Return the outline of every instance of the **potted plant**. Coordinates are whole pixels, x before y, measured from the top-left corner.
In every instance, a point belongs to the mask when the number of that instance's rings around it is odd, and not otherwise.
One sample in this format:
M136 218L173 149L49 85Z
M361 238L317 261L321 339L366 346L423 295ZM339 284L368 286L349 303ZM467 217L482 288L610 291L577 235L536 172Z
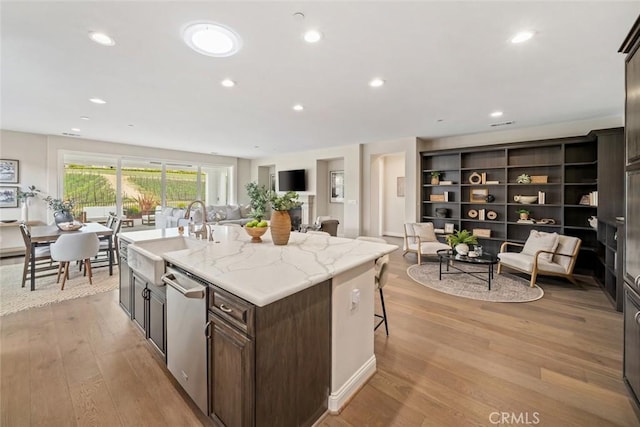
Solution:
M244 185L250 200L250 205L251 209L250 216L259 222L262 221L265 215L267 203L269 202L269 192L264 185L259 185L255 182L251 182Z
M439 184L440 178L443 174L439 171L432 171L431 174L431 184L434 185L435 185Z
M516 183L521 184L527 184L531 183L531 179L530 175L526 174L520 174L516 179Z
M286 245L289 239L291 230L291 219L289 214L289 210L302 206L302 202L299 201L297 192L290 191L280 195L273 191L269 191L269 201L273 210L271 218L271 232L274 245Z
M469 244L477 245L477 237L473 235L467 230L460 230L458 231L454 231L454 233L447 236L447 242L458 254L463 255L467 255L469 251Z
M75 203L74 199L69 199L65 200L49 196L44 199L47 203L49 208L54 212L54 220L57 225L64 222L73 222L74 219L72 213Z
M522 220L528 220L530 213L530 211L526 209L522 208L515 211L519 214L519 218Z

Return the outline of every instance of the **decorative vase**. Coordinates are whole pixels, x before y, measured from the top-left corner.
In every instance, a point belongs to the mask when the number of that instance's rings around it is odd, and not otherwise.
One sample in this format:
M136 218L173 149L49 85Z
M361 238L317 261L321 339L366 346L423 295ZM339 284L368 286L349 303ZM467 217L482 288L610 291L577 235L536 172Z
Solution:
M461 243L457 245L456 245L454 249L455 249L456 253L465 256L469 253L469 246L465 243Z
M272 238L274 245L286 245L289 239L291 231L291 219L288 211L277 211L275 209L272 213L270 226Z
M64 223L73 222L74 219L71 213L71 212L62 210L64 211L58 211L54 212L54 220L59 229L60 227L59 223Z
M21 210L21 221L26 224L29 220L28 211L28 204L27 200L29 199L25 199L22 203Z
M438 185L439 183L439 177L437 177L433 176L431 179L431 184L434 185Z
M528 220L529 214L527 213L520 213L519 216L520 219L523 220Z

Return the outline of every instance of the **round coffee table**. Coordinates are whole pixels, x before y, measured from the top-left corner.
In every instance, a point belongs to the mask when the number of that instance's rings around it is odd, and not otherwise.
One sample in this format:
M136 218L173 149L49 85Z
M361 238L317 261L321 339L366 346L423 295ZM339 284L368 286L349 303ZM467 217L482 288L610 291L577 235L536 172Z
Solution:
M500 260L495 255L484 253L480 256L472 257L456 254L450 249L441 249L436 252L439 258L439 280L442 280L442 274L466 274L488 283L488 290L491 290L491 281L493 277L493 266L497 264ZM482 266L487 266L487 278L481 277L477 271L465 271L455 264L460 263ZM446 271L443 272L443 261L446 267ZM456 270L457 271L450 271L450 267Z

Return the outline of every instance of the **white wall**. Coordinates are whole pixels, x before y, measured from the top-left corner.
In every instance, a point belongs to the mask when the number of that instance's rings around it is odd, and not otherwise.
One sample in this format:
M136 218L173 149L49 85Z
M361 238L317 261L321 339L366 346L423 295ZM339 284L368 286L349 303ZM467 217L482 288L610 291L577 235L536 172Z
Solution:
M98 154L106 156L178 161L195 162L202 164L230 166L235 173L230 182L230 200L235 202L239 185L245 186L243 181L251 176L250 161L232 157L218 156L174 150L160 149L77 138L72 138L53 135L46 135L0 130L0 151L2 158L16 159L20 161L20 187L24 189L30 185L35 185L47 195L60 196L63 191L63 156L64 152ZM38 220L47 221L48 215L45 203L38 199L29 212L30 220ZM0 209L0 219L20 219L20 209Z
M327 191L318 181L318 160L325 161L328 169L329 162L338 159L342 159L345 176L345 199L343 215L344 222L341 221L344 237L356 237L360 231L360 190L361 184L360 165L360 145L348 145L350 146L336 147L309 151L302 153L294 153L273 157L252 160L251 167L252 180L258 180L259 167L275 165L276 174L280 170L306 169L307 185L307 191L298 193L316 196L312 217L317 216L318 197Z
M405 156L394 154L381 157L382 186L382 201L381 205L382 213L382 234L388 236L403 237L403 226L405 218L405 207L404 202L406 196L402 197L397 195L397 177L405 177L406 183L405 170Z
M382 175L380 158L386 155L393 154L404 155L405 169L405 178L404 218L403 222L415 222L419 212L418 188L419 182L419 177L417 173L419 165L419 159L417 147L417 140L414 136L400 139L367 144L362 146L362 175L363 179L362 196L362 235L377 236L383 232L380 228L380 207L382 203L380 198L382 181L380 178Z

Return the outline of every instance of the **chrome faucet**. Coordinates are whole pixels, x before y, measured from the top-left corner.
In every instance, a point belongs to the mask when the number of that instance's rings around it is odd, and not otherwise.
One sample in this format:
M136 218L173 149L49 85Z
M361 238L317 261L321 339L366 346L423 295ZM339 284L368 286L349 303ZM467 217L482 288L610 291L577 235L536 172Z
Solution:
M208 235L207 218L207 214L205 205L202 200L195 200L188 205L185 215L185 219L190 220L191 218L191 209L194 204L200 204L202 207L202 213L203 217L202 222L202 226L199 230L194 232L194 235L203 239L207 239Z

